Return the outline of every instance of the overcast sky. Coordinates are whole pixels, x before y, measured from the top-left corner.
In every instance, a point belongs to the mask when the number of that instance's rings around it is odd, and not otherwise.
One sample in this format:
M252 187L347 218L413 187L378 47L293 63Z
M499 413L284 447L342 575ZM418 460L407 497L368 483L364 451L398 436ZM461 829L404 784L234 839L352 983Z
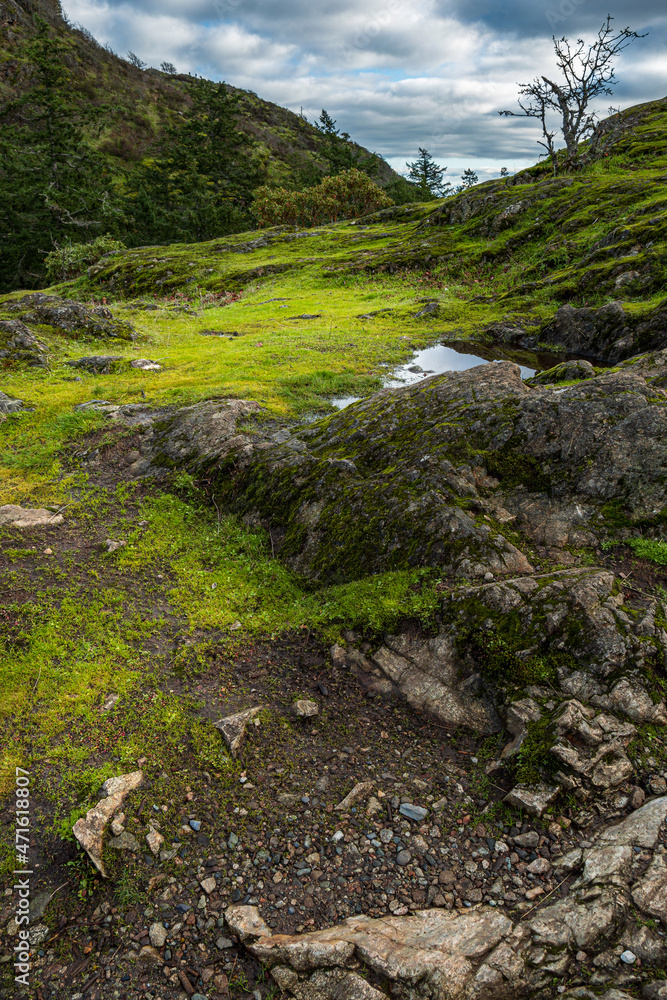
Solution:
M464 167L474 167L482 179L497 175L502 165L513 171L536 161L539 151L535 122L498 117L497 110L516 107L517 82L530 81L537 73L554 72L552 35L592 39L608 13L615 15L614 26L649 33L648 37L633 42L617 61L618 84L613 97L602 101L602 112L610 105L623 107L667 95L667 12L664 0L619 0L614 7L604 0L344 0L189 0L62 0L69 20L80 23L123 56L130 48L152 67L169 60L182 72L193 72L243 88L314 119L324 107L355 140L384 156L395 169L404 173L406 160L414 158L420 145L428 149L456 180Z

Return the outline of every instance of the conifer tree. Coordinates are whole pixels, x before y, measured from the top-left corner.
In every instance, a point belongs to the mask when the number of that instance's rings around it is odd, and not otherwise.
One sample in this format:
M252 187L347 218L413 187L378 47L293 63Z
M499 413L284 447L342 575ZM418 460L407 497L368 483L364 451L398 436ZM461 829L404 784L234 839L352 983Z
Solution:
M38 286L43 281L43 257L60 241L83 242L90 240L112 226L114 211L108 171L88 140L99 128L105 111L74 100L66 59L66 44L51 33L47 24L41 20L36 34L22 51L32 75L29 88L0 105L0 230L4 234L0 246L0 289Z
M416 161L407 163L409 170L409 180L419 188L421 199L426 200L443 197L450 192L451 185L443 181L446 167L440 167L435 161L431 153L420 147Z

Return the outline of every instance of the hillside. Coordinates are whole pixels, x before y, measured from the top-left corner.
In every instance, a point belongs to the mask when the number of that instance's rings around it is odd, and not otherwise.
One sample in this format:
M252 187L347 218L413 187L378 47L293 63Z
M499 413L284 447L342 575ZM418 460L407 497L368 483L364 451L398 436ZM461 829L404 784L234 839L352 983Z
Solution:
M84 29L67 24L62 17L58 0L0 0L0 102L8 97L14 88L18 70L18 90L29 81L29 69L21 67L17 51L34 34L36 17L46 19L55 35L67 45L72 87L81 101L109 109L108 120L98 140L100 148L108 157L113 169L126 172L143 157L160 151L164 128L178 116L187 116L191 101L186 88L193 81L189 76L165 74L156 69L141 70L103 47ZM267 179L276 182L287 182L295 172L313 164L323 172L326 165L321 155L323 141L321 133L311 124L292 112L248 92L229 87L241 100L240 129L257 143L257 156L265 166ZM398 176L381 160L377 178L382 185ZM359 155L371 155L364 147L354 146Z
M299 232L283 227L195 245L140 249L107 257L65 291L72 295L104 294L122 299L179 294L196 301L197 296L241 291L256 283L276 291L300 288L321 305L320 295L340 301L347 319L358 326L366 322L349 314L349 288L362 281L391 276L419 283L431 301L415 324L413 306L387 301L371 321L375 330L390 334L400 329L453 339L460 337L509 344L564 343L565 332L544 326L561 305L593 309L621 299L627 318L619 314L616 341L626 326L642 326L639 343L643 350L662 345L661 304L667 285L667 219L664 186L667 163L667 103L667 99L629 109L605 123L607 138L601 160L576 174L553 177L545 163L505 180L490 181L441 202L394 207L360 220ZM568 341L569 348L596 357L614 356L610 344L590 333L591 343ZM629 356L638 344L630 340L617 356Z
M433 203L397 206L351 221L305 229L283 226L200 241L112 251L70 282L0 296L0 879L0 996L59 1000L339 999L546 1000L558 985L562 1000L665 1000L667 866L667 99L609 118L599 160L555 178L546 164ZM30 879L28 952L16 884L17 869ZM179 83L128 70L127 81L179 94Z

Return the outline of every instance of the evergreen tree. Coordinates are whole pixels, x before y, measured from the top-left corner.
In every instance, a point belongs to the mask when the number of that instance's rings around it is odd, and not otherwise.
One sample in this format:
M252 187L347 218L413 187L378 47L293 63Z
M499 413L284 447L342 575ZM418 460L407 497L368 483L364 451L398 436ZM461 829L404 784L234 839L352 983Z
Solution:
M419 147L417 161L407 163L409 170L408 179L419 188L420 198L424 200L443 197L449 192L451 185L443 181L444 174L447 168L438 166L433 157L426 149Z
M475 186L478 182L478 174L471 168L466 168L461 176L461 184L457 190L465 190Z
M98 130L105 110L74 101L65 57L67 45L50 33L47 23L40 21L37 34L20 52L31 69L31 84L21 95L0 105L0 230L4 234L0 246L0 290L40 286L44 277L43 257L60 241L85 242L114 226L114 206L110 193L111 179L102 161L89 142L89 136Z
M126 212L133 242L167 242L208 239L244 228L249 222L248 210L252 200L252 190L264 180L266 170L253 156L253 151L247 137L237 129L240 99L229 93L225 85L197 78L190 86L192 106L185 121L168 128L163 142L162 155L146 162L131 178L127 190Z
M347 132L342 132L336 128L336 122L324 108L315 126L320 132L324 139L323 155L328 164L328 171L330 175L335 176L354 168L372 177L376 175L379 164L379 159L376 154L372 154L368 157L361 156L355 149L350 136Z

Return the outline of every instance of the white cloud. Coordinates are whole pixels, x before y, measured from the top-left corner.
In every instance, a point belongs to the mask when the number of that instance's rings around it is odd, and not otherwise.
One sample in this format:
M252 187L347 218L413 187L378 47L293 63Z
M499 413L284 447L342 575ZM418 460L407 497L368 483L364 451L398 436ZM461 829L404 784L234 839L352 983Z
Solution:
M324 106L355 139L385 156L399 170L423 145L454 172L469 165L486 177L502 165L518 169L539 156L535 123L498 117L497 110L516 107L517 82L527 81L552 63L553 9L564 19L557 33L593 32L607 15L606 0L543 0L479 0L473 5L455 0L322 0L317 6L310 0L136 0L63 0L68 15L123 55L130 48L152 66L168 59L181 70L224 80L298 112L302 106L312 120ZM634 42L619 62L620 87L608 102L622 106L662 96L667 90L667 68L662 51L667 33L663 0L620 1L616 26L651 27L650 39Z

